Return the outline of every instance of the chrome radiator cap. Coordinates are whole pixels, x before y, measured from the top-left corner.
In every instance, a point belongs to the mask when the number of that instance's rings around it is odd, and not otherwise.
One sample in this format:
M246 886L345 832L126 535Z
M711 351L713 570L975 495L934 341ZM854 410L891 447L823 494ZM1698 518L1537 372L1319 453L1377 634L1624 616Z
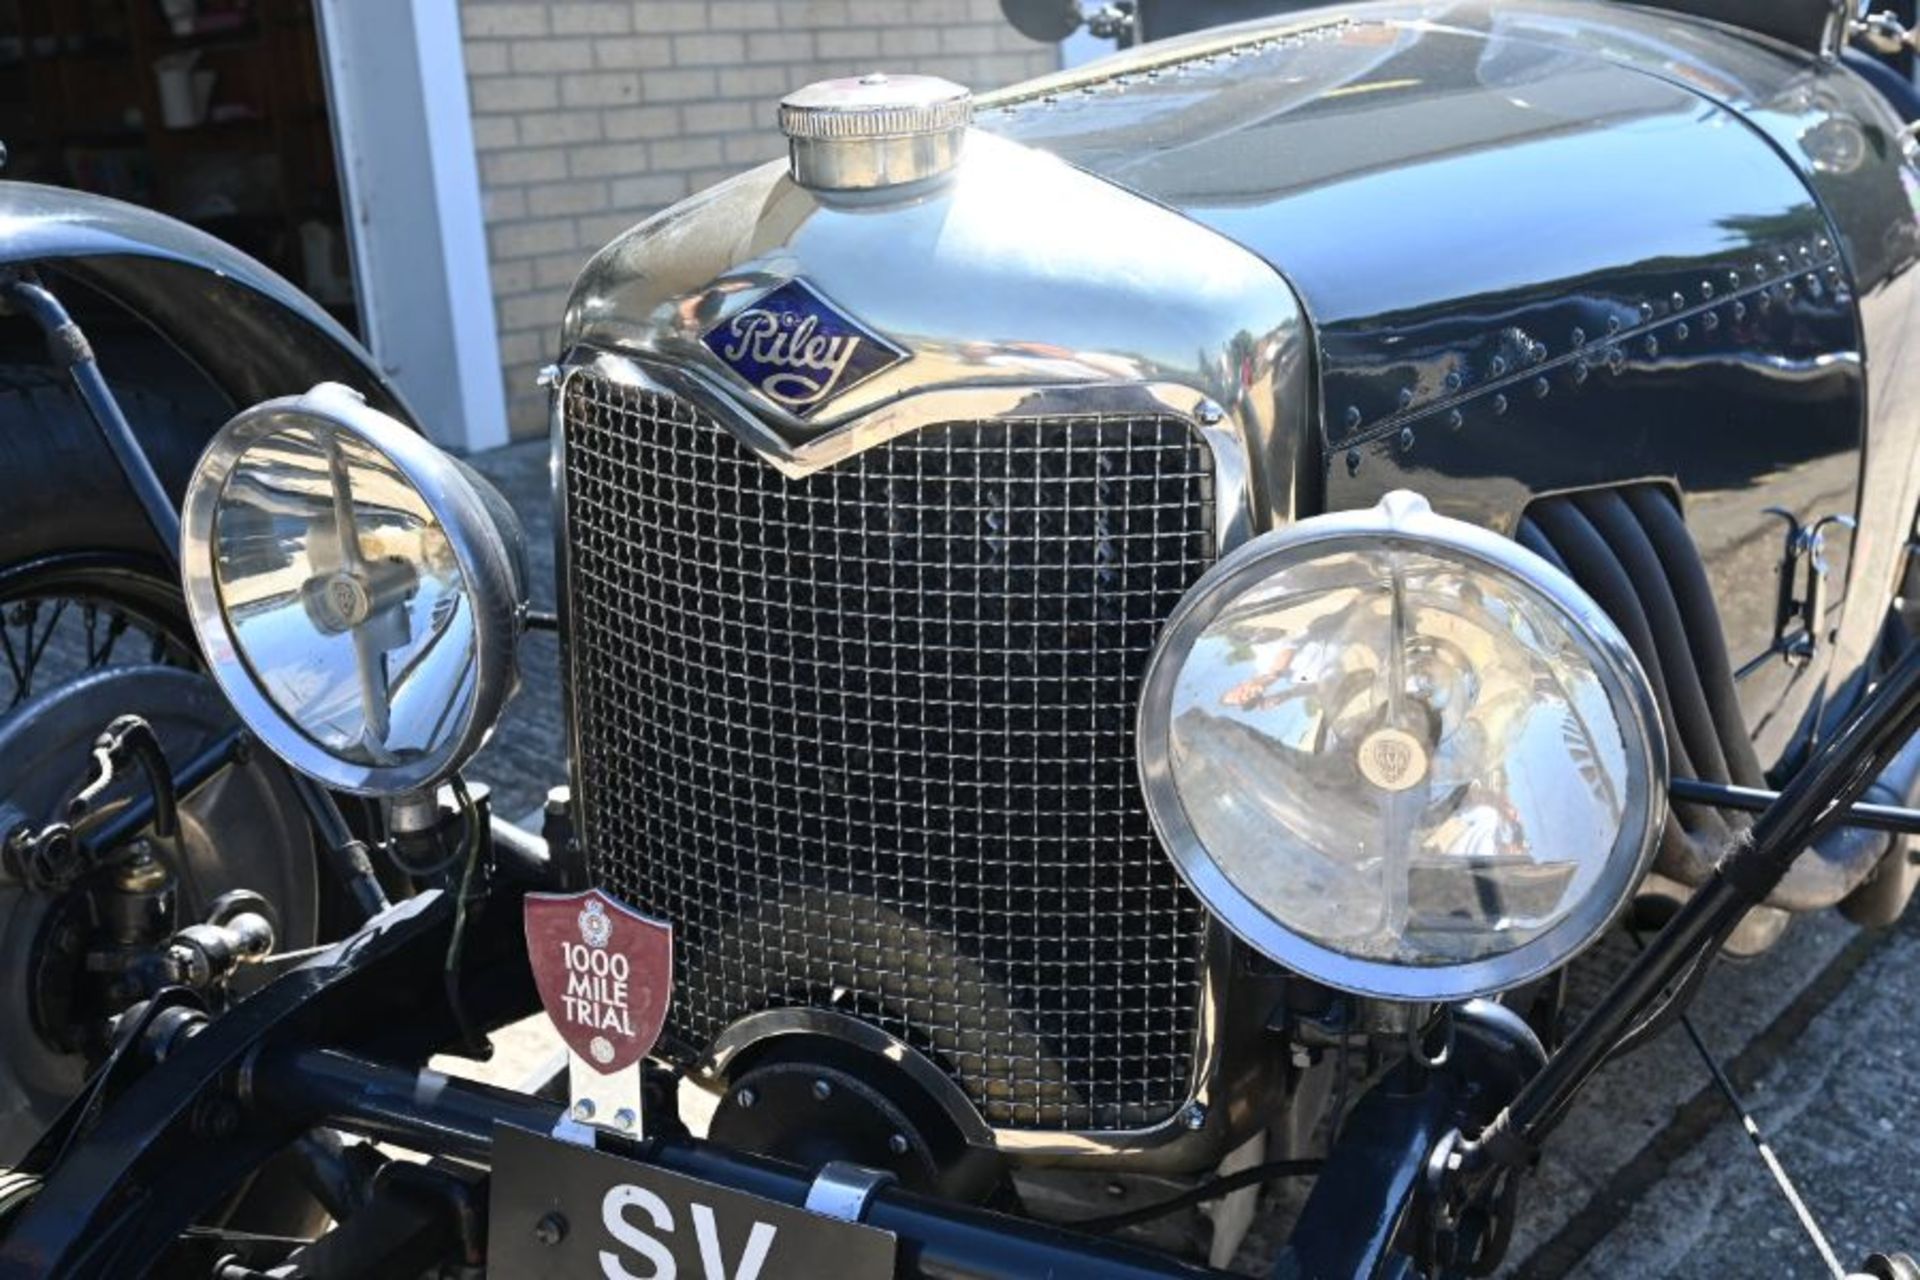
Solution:
M779 124L788 141L793 180L810 190L861 191L898 186L939 176L955 168L972 114L972 95L966 88L942 78L920 75L876 74L817 82L788 95L780 104Z

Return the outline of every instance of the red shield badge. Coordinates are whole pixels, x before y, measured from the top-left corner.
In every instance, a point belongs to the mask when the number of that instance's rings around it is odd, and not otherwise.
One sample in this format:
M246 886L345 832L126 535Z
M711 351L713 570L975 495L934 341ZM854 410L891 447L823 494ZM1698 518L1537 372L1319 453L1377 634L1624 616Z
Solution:
M672 926L637 913L597 889L575 894L527 894L524 901L524 925L531 967L544 1007L570 1051L605 1075L634 1065L653 1047L662 1031L672 992Z

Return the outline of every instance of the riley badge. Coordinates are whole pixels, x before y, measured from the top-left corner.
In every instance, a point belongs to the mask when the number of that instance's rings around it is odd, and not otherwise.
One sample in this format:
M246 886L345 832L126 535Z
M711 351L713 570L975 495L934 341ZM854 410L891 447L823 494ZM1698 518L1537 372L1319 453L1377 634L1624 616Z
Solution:
M635 1064L654 1046L662 1030L670 1000L672 980L672 925L643 916L596 889L576 894L527 894L524 903L524 925L531 967L546 1012L571 1052L603 1074L613 1074Z
M908 358L908 353L842 313L806 283L796 279L776 287L706 332L702 338L709 350L764 397L797 416L806 419L839 394Z

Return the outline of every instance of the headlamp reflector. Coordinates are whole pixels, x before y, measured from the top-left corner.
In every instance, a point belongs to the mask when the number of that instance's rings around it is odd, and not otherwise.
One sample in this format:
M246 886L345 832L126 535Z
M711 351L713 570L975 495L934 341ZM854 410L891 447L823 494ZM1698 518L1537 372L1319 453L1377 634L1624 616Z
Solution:
M211 670L242 717L266 746L308 775L339 789L374 795L428 787L453 771L483 742L514 684L513 653L526 597L518 520L484 481L343 386L323 385L300 397L271 401L243 412L215 435L190 482L183 521L182 574L189 611Z
M1256 540L1226 558L1195 585L1164 631L1142 694L1140 753L1149 809L1167 847L1213 912L1270 958L1329 985L1388 998L1452 1000L1504 989L1555 968L1599 934L1644 874L1664 812L1664 746L1646 679L1611 621L1562 573L1497 534L1435 515L1417 495L1398 493L1371 511L1320 517Z

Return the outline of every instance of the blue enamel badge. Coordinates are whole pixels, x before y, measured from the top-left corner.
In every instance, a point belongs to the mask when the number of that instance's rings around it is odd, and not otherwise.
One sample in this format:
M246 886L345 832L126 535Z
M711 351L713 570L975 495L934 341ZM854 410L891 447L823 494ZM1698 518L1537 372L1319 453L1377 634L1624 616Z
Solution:
M909 357L908 353L842 313L804 282L794 279L770 291L702 335L705 345L729 368L768 399L802 419L809 417L839 394Z

